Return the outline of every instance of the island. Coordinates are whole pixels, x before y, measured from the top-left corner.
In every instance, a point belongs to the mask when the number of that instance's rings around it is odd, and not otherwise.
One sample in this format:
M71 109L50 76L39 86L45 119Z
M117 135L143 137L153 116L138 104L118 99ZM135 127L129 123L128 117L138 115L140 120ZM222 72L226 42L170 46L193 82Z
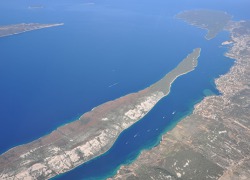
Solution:
M168 73L160 80L147 88L136 93L133 93L103 104L82 115L78 120L60 127L49 134L30 143L15 147L0 155L0 179L47 179L70 170L104 153L111 148L121 132L141 119L155 106L158 101L169 94L172 83L180 76L194 70L197 65L201 49L197 48L178 64L178 66Z
M27 9L41 9L45 7L42 5L32 5L27 7L29 8Z
M40 29L53 27L57 26L61 26L65 24L61 23L53 24L47 24L31 23L23 23L19 24L9 25L4 26L0 26L0 38L3 37L7 36L14 35L26 32Z
M208 31L205 37L208 40L210 40L214 38L217 34L223 30L231 19L233 17L225 12L212 10L193 10L191 11L185 11L180 13L176 15L176 18L180 19L190 24L200 28L205 29Z
M228 21L228 23L223 25L224 29L230 32L231 39L223 44L228 46L229 50L225 55L235 60L235 63L227 74L220 76L215 82L217 88L221 93L221 95L214 95L205 97L202 101L195 106L193 113L179 122L178 125L164 135L159 145L150 150L144 152L131 164L126 166L122 166L115 176L109 179L122 180L137 180L141 179L174 180L180 179L189 180L213 180L217 179L222 180L243 180L250 179L250 109L250 21ZM189 22L196 22L203 23L198 13ZM198 12L204 15L203 11L188 11L184 13L190 18L189 13L192 15ZM214 11L206 11L205 12L208 17L214 17ZM210 30L213 32L218 32L218 30ZM204 25L207 22L205 17ZM232 42L229 46L227 42ZM186 19L183 14L182 18ZM219 15L225 12L220 12Z

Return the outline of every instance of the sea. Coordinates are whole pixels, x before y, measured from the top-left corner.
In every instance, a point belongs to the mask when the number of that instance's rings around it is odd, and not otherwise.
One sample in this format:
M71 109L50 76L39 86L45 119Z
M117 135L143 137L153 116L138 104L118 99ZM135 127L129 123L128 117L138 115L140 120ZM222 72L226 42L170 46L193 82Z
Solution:
M102 155L82 165L67 173L58 176L54 179L104 179L113 176L121 165L129 164L135 160L141 152L150 149L159 144L163 134L175 127L176 124L193 111L194 105L201 101L205 96L221 94L215 87L214 79L228 72L235 61L224 56L229 47L222 47L221 43L230 38L228 32L222 32L214 39L208 41L204 38L206 31L191 26L173 17L178 13L185 10L198 9L212 9L225 11L233 15L234 20L250 19L249 8L250 3L246 0L223 0L219 1L213 0L200 1L196 0L185 1L163 0L71 0L39 0L33 1L15 0L11 1L3 0L0 4L0 25L35 22L40 23L65 23L61 26L38 30L16 35L0 38L0 155L13 147L30 142L48 134L58 127L71 122L100 104L143 89L157 81L170 71L195 48L200 47L201 51L198 67L193 71L178 78L172 85L170 94L164 98L142 119L121 133L112 148Z

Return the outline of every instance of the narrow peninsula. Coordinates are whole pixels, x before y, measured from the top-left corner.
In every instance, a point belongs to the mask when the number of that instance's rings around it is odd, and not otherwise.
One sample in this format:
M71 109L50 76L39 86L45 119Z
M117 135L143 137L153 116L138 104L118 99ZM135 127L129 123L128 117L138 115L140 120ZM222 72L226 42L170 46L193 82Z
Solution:
M103 104L84 114L76 121L60 127L48 135L27 144L15 147L0 155L0 179L47 179L70 170L104 153L109 150L118 137L121 132L145 116L155 105L158 101L169 94L171 86L175 79L180 76L194 70L197 65L201 49L197 48L183 60L179 64L179 65L157 82L149 87L136 93L129 94L118 99Z
M175 180L179 179L188 180L245 180L250 179L250 110L250 21L231 21L223 27L231 34L229 50L225 55L230 58L235 59L235 63L228 73L219 77L215 82L217 88L222 94L205 97L201 102L196 105L193 113L179 122L178 125L164 135L160 144L156 147L148 151L144 151L131 165L121 167L116 176L109 179L120 180L137 180L141 179L154 180ZM198 13L189 20L197 23L197 16L199 20L199 23L203 24ZM205 11L206 19L210 17L216 17L213 11ZM198 11L194 11L189 13L194 15ZM225 14L222 11L218 15ZM204 15L203 11L200 15ZM229 43L222 43L226 45Z
M0 26L0 38L2 37L14 35L30 31L41 29L64 25L63 23L51 24L47 24L31 23L23 23L19 24L9 25L4 26Z

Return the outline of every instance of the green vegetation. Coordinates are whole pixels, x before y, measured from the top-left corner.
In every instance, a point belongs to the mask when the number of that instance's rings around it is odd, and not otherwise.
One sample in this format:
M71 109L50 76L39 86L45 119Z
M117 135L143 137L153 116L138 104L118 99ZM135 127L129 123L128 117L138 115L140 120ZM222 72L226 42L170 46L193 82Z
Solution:
M216 37L217 34L223 30L230 20L233 17L225 12L220 11L204 10L193 10L191 11L185 11L180 13L176 15L176 18L181 19L186 22L192 25L196 26L200 28L205 29L208 31L205 37L208 40L210 40Z

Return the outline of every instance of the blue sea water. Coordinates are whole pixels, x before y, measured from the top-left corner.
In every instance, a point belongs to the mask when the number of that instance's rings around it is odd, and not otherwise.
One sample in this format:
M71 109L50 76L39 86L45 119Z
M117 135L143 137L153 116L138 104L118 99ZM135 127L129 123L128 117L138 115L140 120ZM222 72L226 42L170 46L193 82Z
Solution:
M0 39L1 54L0 59L0 154L12 147L29 142L47 134L61 125L71 122L82 114L103 103L145 88L157 81L172 69L196 47L202 48L199 64L196 70L177 79L174 83L168 96L159 102L147 116L137 123L123 132L110 150L103 155L81 166L70 172L58 177L58 179L101 179L112 175L120 165L133 161L141 151L150 148L159 143L162 134L172 128L175 124L192 111L193 105L202 99L209 91L218 94L213 82L214 78L228 71L233 62L222 55L228 49L220 47L221 42L228 39L228 33L224 32L210 42L204 39L205 31L190 26L172 17L177 13L187 9L201 9L205 8L223 10L233 14L235 19L249 19L247 1L212 1L157 1L147 0L143 1L121 0L92 1L78 0L73 2L68 0L54 1L0 1L1 25L25 22L53 23L64 22L64 26L39 30ZM41 9L29 9L27 6L41 4L45 7ZM108 87L116 82L116 86Z
M226 50L222 48L218 50L221 40L225 40L227 37L227 33L212 42L208 45L202 45L202 51L198 68L194 71L179 78L174 82L169 95L158 103L144 118L121 134L116 142L110 150L102 156L98 157L79 167L65 174L59 176L55 179L104 179L113 175L121 165L131 163L140 154L142 150L150 149L159 143L162 135L173 128L180 120L192 112L194 105L207 95L207 92L210 91L210 94L219 94L219 92L215 89L214 84L211 80L218 76L220 74L224 74L234 62L222 56L225 51ZM224 66L219 68L216 66Z

